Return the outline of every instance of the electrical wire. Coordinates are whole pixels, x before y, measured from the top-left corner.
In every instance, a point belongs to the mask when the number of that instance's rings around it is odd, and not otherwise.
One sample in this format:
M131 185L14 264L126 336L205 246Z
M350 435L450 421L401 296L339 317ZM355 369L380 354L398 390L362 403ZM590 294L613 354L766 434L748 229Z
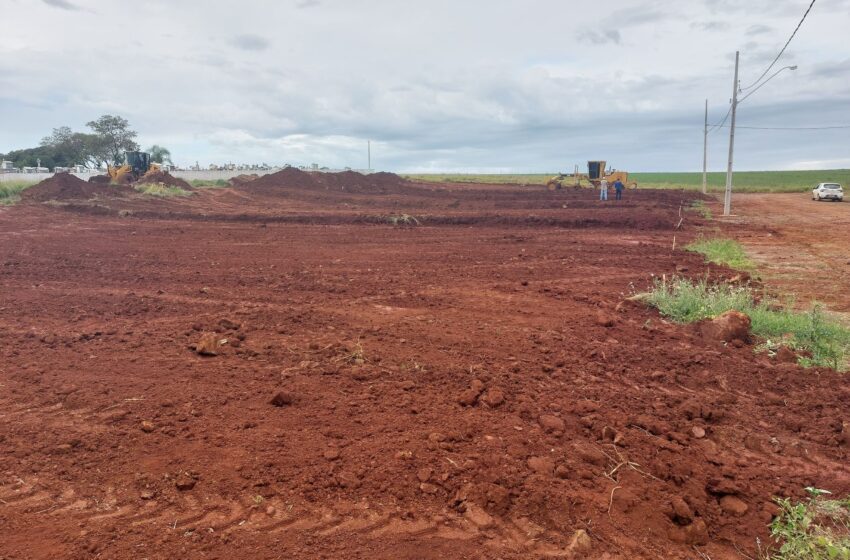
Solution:
M758 79L750 85L740 90L743 91L751 88L759 83L764 77L775 65L779 59L784 53L787 48L804 22L816 1L817 0L812 0L808 8L795 29L779 53Z
M736 125L736 129L770 130L820 130L843 129L850 129L850 125L822 126L824 127L768 127L746 126ZM728 128L728 126L719 125L718 127Z
M710 133L722 127L728 118L731 113L732 108L730 104L730 107L726 114L720 123L710 125L706 133Z

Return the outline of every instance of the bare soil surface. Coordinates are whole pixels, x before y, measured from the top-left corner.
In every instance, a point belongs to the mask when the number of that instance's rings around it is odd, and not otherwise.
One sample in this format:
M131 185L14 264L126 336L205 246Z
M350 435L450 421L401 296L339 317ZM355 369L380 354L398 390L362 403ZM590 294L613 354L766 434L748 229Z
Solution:
M850 322L850 229L850 202L812 201L809 193L769 194L748 194L734 196L734 217L724 221L721 227L744 245L748 255L756 262L759 272L768 283L785 293L797 295L799 303L807 305L814 301L822 302Z
M773 496L800 496L808 485L850 493L847 379L831 371L772 362L743 347L702 339L694 327L671 324L625 297L661 274L732 276L734 271L705 265L697 255L671 249L674 235L680 247L704 226L689 212L679 229L680 209L694 194L629 190L625 201L600 203L588 189L548 192L539 187L393 184L374 194L366 183L339 190L280 184L275 191L257 180L235 189L211 189L180 200L154 200L140 196L22 205L0 210L0 559L259 558L516 559L543 558L737 558L767 539ZM416 216L418 223L387 221L398 215Z

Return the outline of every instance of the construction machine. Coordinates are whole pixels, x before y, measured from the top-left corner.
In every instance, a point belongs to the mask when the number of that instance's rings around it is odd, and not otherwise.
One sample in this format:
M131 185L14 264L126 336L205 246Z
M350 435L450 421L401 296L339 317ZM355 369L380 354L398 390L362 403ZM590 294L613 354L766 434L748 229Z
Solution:
M137 151L128 151L124 152L125 160L124 164L120 166L107 166L108 174L112 183L119 184L124 184L137 181L144 176L148 174L160 171L161 167L158 163L151 163L149 153Z
M602 180L606 180L610 186L619 179L627 188L637 188L637 181L629 181L629 176L628 172L611 169L606 170L606 166L607 162L603 160L588 161L588 174L579 173L577 164L573 173L569 174L562 173L557 176L551 178L547 183L548 190L556 190L568 187L573 187L578 188L586 186L591 187L599 187Z

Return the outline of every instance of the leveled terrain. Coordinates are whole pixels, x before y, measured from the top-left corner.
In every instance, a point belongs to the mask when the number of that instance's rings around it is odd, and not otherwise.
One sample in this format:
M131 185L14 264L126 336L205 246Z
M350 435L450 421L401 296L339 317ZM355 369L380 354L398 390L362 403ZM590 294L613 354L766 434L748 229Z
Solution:
M678 192L629 191L624 202L598 203L590 190L549 191L536 187L407 183L392 176L311 176L287 174L168 200L100 192L0 208L0 558L386 558L390 559L587 557L594 558L737 558L739 550L752 556L775 510L772 496L800 496L809 484L845 495L850 489L846 379L831 371L775 362L745 346L702 339L695 328L666 323L653 311L624 299L662 275L726 278L736 275L679 250L703 225L695 213L680 211L694 196ZM220 346L208 357L195 352L204 333Z

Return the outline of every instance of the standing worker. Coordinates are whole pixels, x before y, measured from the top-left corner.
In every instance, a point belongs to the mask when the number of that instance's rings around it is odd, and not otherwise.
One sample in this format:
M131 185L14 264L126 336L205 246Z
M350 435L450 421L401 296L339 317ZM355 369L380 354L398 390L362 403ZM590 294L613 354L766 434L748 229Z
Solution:
M607 180L603 178L600 183L600 201L608 201L608 184Z
M619 178L615 181L614 185L615 191L615 199L618 200L622 200L622 193L624 186L621 180Z

